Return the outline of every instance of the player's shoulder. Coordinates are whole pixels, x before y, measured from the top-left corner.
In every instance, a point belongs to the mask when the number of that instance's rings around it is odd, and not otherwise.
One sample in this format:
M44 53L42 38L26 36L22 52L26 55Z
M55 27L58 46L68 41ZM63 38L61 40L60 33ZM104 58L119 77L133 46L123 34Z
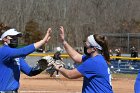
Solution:
M96 55L95 57L92 58L95 60L104 60L104 59L103 55L99 54L100 55Z
M2 46L0 46L0 50L5 51L9 48L8 46L4 45Z

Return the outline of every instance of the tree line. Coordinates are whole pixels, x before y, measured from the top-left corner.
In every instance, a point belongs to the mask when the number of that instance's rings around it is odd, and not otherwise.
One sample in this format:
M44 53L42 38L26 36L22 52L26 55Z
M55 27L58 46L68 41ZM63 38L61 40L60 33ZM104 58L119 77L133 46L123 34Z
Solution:
M24 33L24 37L21 41L22 44L28 44L37 41L37 40L42 38L48 27L51 27L53 31L53 35L51 40L49 44L50 47L61 46L58 39L59 35L59 26L63 25L65 29L65 33L68 41L71 45L75 47L79 47L83 45L83 41L87 35L97 33L101 34L116 33L124 34L127 33L139 33L140 31L140 0L0 0L0 22L8 25L15 28L19 31L23 32ZM115 38L109 39L111 48L117 47L118 43L113 43L119 41ZM131 43L135 44L132 39Z

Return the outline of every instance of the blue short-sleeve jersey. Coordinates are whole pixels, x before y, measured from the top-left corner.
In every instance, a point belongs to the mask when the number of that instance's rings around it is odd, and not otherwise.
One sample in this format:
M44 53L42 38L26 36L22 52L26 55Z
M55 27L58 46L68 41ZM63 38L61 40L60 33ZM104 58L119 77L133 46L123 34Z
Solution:
M29 54L30 53L32 53L35 49L34 45L33 44L28 46L27 46L23 48L15 49L8 47L10 46L5 45L1 47L0 48L0 91L6 91L17 90L19 87L20 71L22 71L26 74L30 74L28 73L30 72L32 68L28 66L28 65L22 57L23 57Z
M82 58L83 62L78 68L77 66L77 70L84 76L83 84L82 93L113 93L112 87L110 83L110 75L109 71L108 66L103 56L102 55L98 55L94 57L88 57L84 55Z
M135 93L140 93L140 70L139 72L136 79L135 83L134 88Z

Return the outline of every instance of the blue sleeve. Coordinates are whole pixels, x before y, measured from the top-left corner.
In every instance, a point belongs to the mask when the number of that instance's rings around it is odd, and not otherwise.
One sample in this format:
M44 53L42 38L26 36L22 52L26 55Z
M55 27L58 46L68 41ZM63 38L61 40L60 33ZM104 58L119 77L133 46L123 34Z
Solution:
M20 68L21 70L24 74L29 75L29 74L32 69L33 68L29 66L23 58L20 58Z
M84 56L83 54L82 59L83 62L87 60L89 57L85 55Z
M4 51L5 57L10 58L14 58L27 56L29 54L35 51L35 49L34 44L33 44L26 46L22 48L16 49L8 47L7 48L6 47Z
M140 70L139 72L136 79L134 86L134 89L135 93L140 93Z
M92 77L96 75L97 75L98 67L95 62L91 59L87 59L89 60L84 61L81 65L77 67L77 70L84 76L88 78Z

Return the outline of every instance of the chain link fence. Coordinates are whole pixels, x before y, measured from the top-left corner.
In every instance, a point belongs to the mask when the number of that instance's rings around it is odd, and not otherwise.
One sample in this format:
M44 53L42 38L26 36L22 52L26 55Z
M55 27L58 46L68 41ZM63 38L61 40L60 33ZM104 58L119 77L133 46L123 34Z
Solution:
M123 34L119 33L109 34L111 33L107 34L103 34L106 35L108 38L109 48L113 50L118 49L116 48L120 48L122 53L126 53L129 54L130 52L130 48L134 46L139 53L140 51L140 33L121 33Z

